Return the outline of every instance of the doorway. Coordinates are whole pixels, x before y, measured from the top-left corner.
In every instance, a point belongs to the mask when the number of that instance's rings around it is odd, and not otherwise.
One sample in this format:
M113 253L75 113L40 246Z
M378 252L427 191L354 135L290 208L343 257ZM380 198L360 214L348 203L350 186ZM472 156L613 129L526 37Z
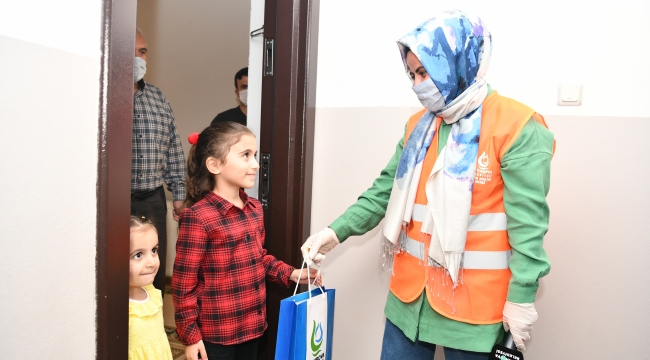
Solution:
M242 113L235 90L235 75L242 69L248 67L251 8L251 2L234 0L187 2L148 0L137 0L137 26L147 41L147 71L144 80L160 89L169 102L175 118L176 127L186 159L191 146L187 140L190 134L201 131L209 125L216 115L230 109ZM163 309L165 329L168 334L173 356L183 352L183 346L175 334L174 308L172 298L170 281L172 277L179 223L173 219L173 195L166 189L167 209L166 254L164 269L167 280L163 293L164 299ZM259 118L250 120L250 126L259 129ZM255 189L249 189L248 193L256 198Z
M258 44L272 42L272 46L260 51L255 71L266 74L259 79L260 153L267 153L272 160L269 164L267 202L265 210L265 223L267 230L266 246L270 254L294 266L300 266L299 246L309 233L316 65L318 1L252 0L250 9L263 4L264 33ZM136 0L104 0L103 49L100 130L100 158L98 170L97 301L97 359L125 358L128 347L128 260L128 243L123 240L128 234L131 123L133 110L132 103L133 53L136 21ZM149 28L158 26L155 18L144 19L137 14L151 50L147 81L159 86L168 98L180 123L181 109L173 98L175 90L166 87L164 78L154 79L163 68L159 68L160 55L155 54L158 38ZM280 299L290 295L286 289L270 286L267 291L268 327L265 338L260 344L260 359L272 359L275 347L275 332ZM188 116L199 124L186 124L192 130L184 130L178 125L181 139L187 139L183 132L201 131L216 114L215 96L204 91L198 95L185 97L195 115ZM163 73L171 77L185 94L193 94L197 81L203 81L191 72L177 71L172 67ZM199 51L180 51L181 58L192 66L201 55ZM160 12L162 3L149 0L140 0L138 6L150 5L149 13ZM170 25L169 37L173 38L184 32L177 29L182 23ZM189 18L187 4L177 11ZM207 96L213 106L197 103ZM246 31L244 43L248 42L250 31ZM217 80L213 79L208 86L217 86ZM183 141L186 153L190 146ZM234 102L234 92L229 99Z

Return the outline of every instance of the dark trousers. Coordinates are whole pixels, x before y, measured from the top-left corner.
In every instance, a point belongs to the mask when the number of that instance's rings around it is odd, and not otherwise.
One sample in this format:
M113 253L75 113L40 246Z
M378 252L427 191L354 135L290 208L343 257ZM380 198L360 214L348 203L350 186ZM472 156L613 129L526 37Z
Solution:
M204 342L205 347L208 360L257 360L257 350L259 337L241 344L231 345L221 345Z
M165 285L165 276L167 247L166 226L167 203L164 190L161 186L150 192L142 192L132 193L131 200L131 215L140 216L144 216L152 221L158 233L159 246L158 253L160 261L160 266L153 283L154 287L160 290L164 293Z

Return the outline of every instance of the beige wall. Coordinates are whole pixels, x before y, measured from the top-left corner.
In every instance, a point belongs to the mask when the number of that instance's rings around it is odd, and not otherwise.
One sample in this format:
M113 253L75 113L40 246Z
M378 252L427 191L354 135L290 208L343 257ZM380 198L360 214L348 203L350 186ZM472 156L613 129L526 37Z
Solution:
M189 133L202 131L218 113L237 106L234 83L234 76L237 71L248 65L250 1L227 0L213 1L203 0L188 2L172 1L138 0L138 25L143 31L148 42L147 71L144 79L160 88L169 101L175 114L177 125L186 156L190 146L187 141Z
M65 7L48 1L22 0L7 0L0 3L0 114L0 182L3 192L0 215L0 352L3 359L40 358L93 359L96 350L95 335L96 184L97 176L101 16L101 1L68 0Z
M632 359L647 358L647 350L644 343L650 330L650 268L647 261L650 256L650 206L646 203L650 197L647 179L650 174L650 149L645 144L650 133L650 117L636 118L547 116L547 120L557 139L557 148L552 167L551 190L548 199L551 212L551 225L544 244L552 263L551 274L542 281L537 303L540 319L534 330L529 359L549 359L559 352L564 358L609 358L624 357Z
M563 359L605 358L620 355L636 359L646 356L644 339L650 331L650 310L647 305L650 300L650 267L646 266L650 253L650 208L647 204L650 192L645 183L650 174L650 148L644 145L650 131L650 118L626 118L547 116L547 122L557 138L557 148L552 167L551 190L548 199L551 212L550 228L545 240L545 247L553 264L550 275L542 279L536 305L540 316L525 355L527 359L550 359L560 352ZM317 113L312 230L318 230L329 224L367 189L391 156L404 125L414 108L318 108ZM334 357L346 359L378 359L384 323L383 311L389 277L381 268L379 261L380 226L364 236L351 238L328 255L323 272L327 286L338 289L334 339Z
M541 3L507 1L487 3L479 0L436 2L414 0L378 5L368 0L355 1L331 0L321 2L312 214L312 232L330 224L370 186L392 154L408 117L419 105L410 88L394 41L437 11L452 8L468 9L482 16L493 35L494 49L487 80L502 94L523 101L543 113L558 142L552 166L551 190L548 199L551 212L550 228L544 243L552 264L551 274L542 279L536 305L540 316L525 354L528 360L564 359L647 358L645 339L650 331L650 268L646 263L650 253L649 191L645 183L650 174L650 149L646 144L650 131L650 111L645 100L650 71L642 62L650 55L648 48L635 45L639 38L650 38L650 30L640 18L650 10L650 2L624 0L594 8L590 2L551 0ZM352 238L329 253L323 271L326 285L338 289L334 339L334 359L378 359L384 326L383 310L389 277L379 266L379 226L364 236ZM584 85L583 107L557 107L557 83L578 80Z

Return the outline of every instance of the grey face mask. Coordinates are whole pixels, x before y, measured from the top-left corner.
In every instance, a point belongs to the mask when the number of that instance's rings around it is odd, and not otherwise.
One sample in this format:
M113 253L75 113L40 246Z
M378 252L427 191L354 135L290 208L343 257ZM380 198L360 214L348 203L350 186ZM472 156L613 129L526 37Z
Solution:
M146 61L143 59L139 57L135 57L134 62L134 83L140 81L144 76L146 72Z
M413 90L417 96L422 105L427 109L435 113L442 109L445 105L444 99L438 88L435 85L432 79L430 78L426 80L415 86L413 86Z

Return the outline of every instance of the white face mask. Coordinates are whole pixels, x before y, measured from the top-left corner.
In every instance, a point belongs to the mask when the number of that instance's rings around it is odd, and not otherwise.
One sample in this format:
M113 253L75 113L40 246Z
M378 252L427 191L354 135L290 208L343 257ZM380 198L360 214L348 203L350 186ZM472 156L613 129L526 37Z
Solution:
M135 57L134 62L134 83L135 83L141 80L144 76L146 72L146 61L143 59L139 57Z
M247 107L247 90L240 90L239 93L239 99L243 105Z
M444 99L438 88L435 85L432 79L428 77L428 79L413 87L413 89L422 105L427 109L435 113L442 109L445 105Z

